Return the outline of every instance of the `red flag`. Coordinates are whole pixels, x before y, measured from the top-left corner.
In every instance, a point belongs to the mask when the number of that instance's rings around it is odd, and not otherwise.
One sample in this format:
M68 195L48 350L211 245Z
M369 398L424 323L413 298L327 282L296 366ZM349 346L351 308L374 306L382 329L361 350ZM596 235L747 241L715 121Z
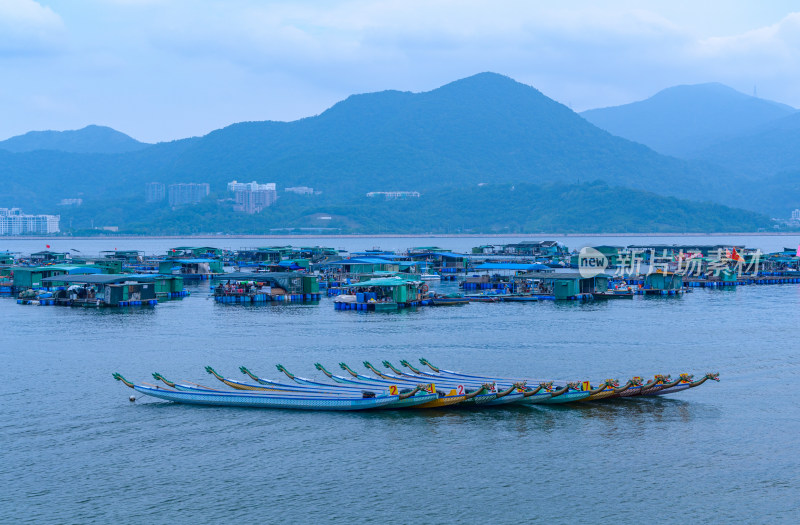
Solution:
M46 246L47 250L48 249L51 247L48 243Z
M744 261L744 260L737 252L735 246L731 255L731 259L735 261L745 262Z

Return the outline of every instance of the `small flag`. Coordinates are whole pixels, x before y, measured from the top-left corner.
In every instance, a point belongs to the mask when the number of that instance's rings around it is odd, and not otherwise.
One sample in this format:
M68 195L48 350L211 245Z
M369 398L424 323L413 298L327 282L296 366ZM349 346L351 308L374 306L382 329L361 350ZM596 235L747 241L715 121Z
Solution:
M731 258L731 254L730 250L726 248L726 257Z
M796 257L800 257L800 245L799 243L796 255Z
M737 252L735 246L731 255L731 259L735 261L744 262L744 260Z
M51 248L51 247L48 243L46 246L47 249Z

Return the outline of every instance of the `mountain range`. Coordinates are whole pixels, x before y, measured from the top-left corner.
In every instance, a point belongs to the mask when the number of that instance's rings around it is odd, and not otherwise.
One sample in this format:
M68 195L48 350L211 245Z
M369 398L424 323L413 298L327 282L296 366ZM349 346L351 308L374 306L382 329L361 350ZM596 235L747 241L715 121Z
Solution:
M653 205L642 209L639 223L663 231L670 228L669 209L691 209L701 216L715 208L711 201L775 214L800 194L789 190L776 204L771 199L786 182L786 174L763 173L754 191L752 170L741 169L740 163L719 162L726 141L745 140L749 133L790 133L775 123L794 118L793 108L740 94L721 85L676 88L681 98L696 98L699 105L716 96L728 100L712 111L720 117L703 119L702 135L709 137L709 146L682 159L655 152L650 138L633 132L648 128L641 121L654 118L654 103L644 104L644 113L623 107L615 121L611 107L579 115L531 87L498 74L483 73L422 93L391 91L351 96L319 115L292 122L242 122L199 137L152 145L122 140L135 150L119 151L119 145L90 138L91 127L69 133L69 141L56 139L64 135L25 135L0 142L0 172L4 173L0 202L50 213L58 199L81 196L85 202L84 210L61 213L77 217L119 209L118 220L145 225L167 211L143 208L145 182L209 182L216 200L225 199L225 184L231 180L277 182L279 188L298 185L311 186L324 194L301 201L283 198L262 213L264 223L286 211L298 218L334 208L357 215L367 191L415 190L424 193L418 207L440 209L442 214L457 214L446 199L486 212L483 200L492 192L475 192L479 185L522 185L534 194L536 188L558 200L531 203L528 215L539 217L559 217L559 209L594 209L588 183L596 180L612 191L603 191L603 210L632 207L632 195ZM740 214L748 219L737 225L734 214L724 213L726 222L708 228L739 230L770 226L764 215ZM602 231L602 220L582 215L583 224L570 224L573 230ZM672 101L660 111L677 115L675 93L652 98ZM614 134L591 123L599 118L617 122ZM376 222L363 215L358 220L344 221L354 230ZM674 118L674 127L662 130L664 136L677 132L682 118ZM137 221L127 216L122 208L140 210ZM674 221L674 231L688 231L684 222ZM733 129L744 130L740 136L730 136ZM722 118L726 110L737 115ZM499 210L508 204L500 200Z

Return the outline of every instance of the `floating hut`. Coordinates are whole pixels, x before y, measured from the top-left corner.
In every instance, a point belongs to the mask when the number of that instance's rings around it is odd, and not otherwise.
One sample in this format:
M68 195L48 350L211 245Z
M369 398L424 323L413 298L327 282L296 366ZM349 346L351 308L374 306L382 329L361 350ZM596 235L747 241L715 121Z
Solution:
M167 258L184 259L219 259L223 257L224 253L224 249L213 247L177 247L169 250L167 253Z
M215 276L217 283L212 289L214 300L220 303L252 303L282 301L294 302L320 300L319 285L315 277L296 272L234 272Z
M70 254L66 252L57 252L46 250L44 251L32 253L29 258L31 264L41 265L62 263L68 261L70 258Z
M644 276L644 283L640 291L645 295L677 295L683 292L683 276L677 273L666 271L655 271Z
M199 258L195 259L171 259L160 262L158 269L158 273L163 274L179 275L186 280L208 280L215 276L224 273L223 262L219 259L210 259Z
M405 307L431 304L427 296L427 285L420 280L398 276L375 278L344 286L348 293L337 296L334 300L335 309L340 310L394 311Z
M548 272L538 271L525 273L522 277L533 280L540 294L551 295L554 300L591 300L594 294L604 293L608 291L612 276L603 273L590 277L585 277L575 270L567 269L556 269Z
M0 266L8 265L6 266L14 265L16 261L16 256L19 254L15 252L5 251L0 253Z
M554 259L568 254L567 248L556 241L524 241L519 243L506 244L502 245L483 245L472 248L472 254L477 255L499 255L545 259Z
M548 266L541 264L509 263L505 262L488 262L473 267L471 271L475 275L468 275L460 285L465 290L501 290L507 293L518 293L520 286L520 276L530 272L553 272Z
M450 252L428 251L429 252L409 253L409 258L415 261L424 261L436 272L440 275L442 280L456 280L461 275L466 274L468 267L469 257L463 254L459 254Z
M158 276L152 275L105 275L101 274L87 275L68 275L64 274L45 278L41 280L57 290L48 292L23 292L17 300L18 304L58 305L65 306L116 307L130 306L153 305L157 304L155 280Z
M55 290L59 287L45 280L53 276L67 275L102 274L102 269L89 265L65 265L60 265L25 267L19 266L10 268L10 274L13 284L13 291L16 292L32 289L49 290Z

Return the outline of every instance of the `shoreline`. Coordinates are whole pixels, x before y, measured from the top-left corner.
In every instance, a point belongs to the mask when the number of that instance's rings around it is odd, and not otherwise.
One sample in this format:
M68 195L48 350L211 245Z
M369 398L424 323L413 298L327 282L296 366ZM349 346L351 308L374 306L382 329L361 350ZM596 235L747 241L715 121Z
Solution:
M714 233L708 232L696 233L655 233L638 232L634 233L540 233L530 234L520 233L498 234L338 234L295 234L273 235L235 234L214 235L210 234L175 235L127 235L59 236L0 236L0 240L6 241L21 240L44 240L65 239L76 240L139 239L220 239L233 238L256 239L275 239L342 238L534 238L549 237L560 238L583 237L693 237L750 236L754 237L775 236L800 236L800 232L730 232Z

